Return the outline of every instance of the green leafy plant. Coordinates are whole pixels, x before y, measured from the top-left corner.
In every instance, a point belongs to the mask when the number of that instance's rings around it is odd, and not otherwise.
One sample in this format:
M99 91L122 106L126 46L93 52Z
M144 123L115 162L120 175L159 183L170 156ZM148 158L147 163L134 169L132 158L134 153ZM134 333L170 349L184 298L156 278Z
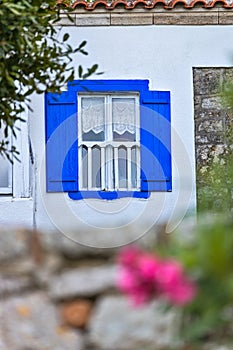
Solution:
M69 18L69 9L57 5L57 0L51 0L40 1L36 0L0 0L0 98L1 102L0 107L0 127L4 127L4 134L5 138L0 142L0 154L5 155L8 159L12 159L11 155L16 156L18 153L14 145L9 149L7 138L10 130L15 138L16 136L16 122L22 119L22 113L26 108L30 108L30 96L33 92L42 93L45 91L57 92L70 80L74 79L74 68L68 64L72 61L73 54L78 53L87 55L86 47L86 41L82 41L80 45L74 48L69 43L69 34L65 33L61 39L58 39L58 27L53 26L60 18L61 7ZM95 64L84 73L82 68L79 68L79 78L86 78L97 71L98 65ZM62 4L68 5L71 1L62 1Z
M233 320L233 237L232 233L233 225L232 217L216 216L209 215L202 218L197 225L194 233L189 239L182 237L175 233L166 242L162 249L163 254L174 257L181 262L187 274L196 282L198 289L196 296L192 302L184 306L182 315L181 338L185 340L188 344L201 344L204 340L219 341L223 340L231 341L233 332L232 324Z
M118 281L118 289L133 301L133 305L144 304L158 298L166 306L165 310L171 307L176 308L180 315L180 319L179 348L192 350L201 348L206 342L229 343L233 342L233 237L232 233L233 221L232 217L205 215L198 223L190 236L190 232L176 232L168 236L166 233L161 234L155 247L149 252L136 247L125 248L120 251L118 257L119 270Z

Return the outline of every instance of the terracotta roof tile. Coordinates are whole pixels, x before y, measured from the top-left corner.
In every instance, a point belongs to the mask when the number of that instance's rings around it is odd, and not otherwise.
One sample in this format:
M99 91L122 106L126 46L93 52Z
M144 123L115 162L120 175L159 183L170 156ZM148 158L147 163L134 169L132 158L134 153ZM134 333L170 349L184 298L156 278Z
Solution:
M202 7L208 9L214 8L216 4L222 4L222 7L228 9L233 9L233 0L114 0L110 1L106 0L98 0L89 2L84 0L75 0L71 6L74 9L81 7L86 10L93 11L97 7L103 7L108 10L114 10L117 6L121 5L127 10L131 10L140 4L140 5L146 9L151 9L155 8L157 4L163 5L165 9L171 10L178 4L182 4L185 9L192 9L197 4L202 4ZM58 0L58 3L62 3L62 0Z

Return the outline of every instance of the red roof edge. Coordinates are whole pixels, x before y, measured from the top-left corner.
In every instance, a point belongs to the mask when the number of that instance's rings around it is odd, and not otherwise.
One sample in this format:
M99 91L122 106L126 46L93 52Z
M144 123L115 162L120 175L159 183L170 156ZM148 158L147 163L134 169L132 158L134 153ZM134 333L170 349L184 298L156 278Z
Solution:
M194 0L189 3L185 0L172 0L168 1L162 0L134 0L130 1L124 0L113 0L111 3L106 0L97 0L93 2L88 2L84 0L78 0L74 1L70 6L63 0L58 0L57 3L58 4L75 9L78 7L82 7L86 10L90 11L94 11L97 6L102 6L108 10L113 10L119 5L123 5L126 10L131 10L135 8L138 4L144 5L144 9L153 9L158 4L163 4L165 9L172 9L178 4L183 4L185 9L190 9L194 8L198 4L203 4L203 8L210 9L214 7L217 3L221 3L224 8L229 9L233 9L233 3L229 4L226 0L213 0L209 2L205 0Z

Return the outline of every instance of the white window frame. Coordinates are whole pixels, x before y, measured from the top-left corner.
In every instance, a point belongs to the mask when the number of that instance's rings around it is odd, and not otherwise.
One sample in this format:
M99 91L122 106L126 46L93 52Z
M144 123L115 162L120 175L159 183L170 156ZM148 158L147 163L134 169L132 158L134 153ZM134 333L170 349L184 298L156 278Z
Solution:
M79 153L78 157L79 161L79 190L84 191L86 190L91 191L140 191L140 116L139 93L122 92L124 93L104 92L106 93L79 93L77 97L78 99L78 147ZM106 137L104 141L82 141L82 134L81 109L81 101L82 97L105 97L105 114L106 118L105 122L106 128ZM114 141L112 135L112 98L124 98L126 99L131 98L135 99L136 141ZM115 185L114 187L112 174L113 172L113 167L118 170L118 152L121 147L127 149L127 178L131 180L131 151L135 146L136 150L136 171L137 175L136 182L136 187L132 187L131 181L127 181L127 187L120 187L119 182L119 174L117 170L115 173ZM101 148L101 188L92 187L92 164L91 150L95 145ZM88 176L87 183L87 188L83 186L82 177L82 148L84 146L88 148L87 172ZM110 150L111 146L113 150L113 158L110 151Z
M11 195L13 192L13 188L12 184L13 186L12 175L13 177L12 165L6 157L4 157L8 163L8 186L0 187L0 195ZM1 161L0 163L1 165ZM1 172L1 168L0 170Z
M16 138L12 138L12 142L15 146L19 153L16 157L20 160L13 159L13 164L9 163L9 187L0 187L0 198L7 195L17 199L18 198L31 198L31 192L30 177L31 177L29 149L29 135L28 114L28 110L20 116L25 122L18 120L15 126Z

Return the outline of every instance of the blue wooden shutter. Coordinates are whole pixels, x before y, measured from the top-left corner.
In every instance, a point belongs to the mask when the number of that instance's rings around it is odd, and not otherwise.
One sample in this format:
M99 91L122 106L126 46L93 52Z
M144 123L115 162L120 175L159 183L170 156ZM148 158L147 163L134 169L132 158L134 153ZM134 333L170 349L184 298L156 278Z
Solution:
M141 111L140 115L141 139L141 191L171 191L172 187L171 174L171 138L170 115L170 92L148 91L142 91L140 97Z
M60 94L47 93L45 98L46 116L46 158L47 180L47 192L55 192L78 191L78 144L77 140L78 136L77 125L77 93L73 91L68 92L63 92Z

